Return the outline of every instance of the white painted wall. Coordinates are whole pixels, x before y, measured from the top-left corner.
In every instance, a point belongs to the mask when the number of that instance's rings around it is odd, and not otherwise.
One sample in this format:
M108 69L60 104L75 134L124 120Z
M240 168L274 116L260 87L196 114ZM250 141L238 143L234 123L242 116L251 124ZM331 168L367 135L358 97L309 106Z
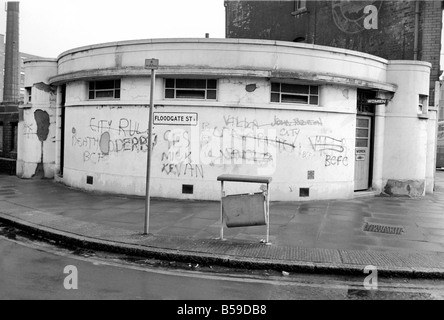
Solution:
M149 75L149 70L144 70L145 59L154 57L160 60L159 74L165 76L180 74L213 74L217 75L226 74L231 76L240 75L245 76L282 77L291 74L290 78L303 78L307 76L320 80L328 79L346 84L356 82L377 84L383 87L387 86L387 60L355 51L306 44L263 40L235 39L153 39L94 45L71 50L59 55L59 77L65 79L75 79L80 76L86 77L100 73L105 73L110 77L117 69L127 75L133 72L142 75Z
M191 128L174 126L155 126L155 142L153 165L153 196L181 198L187 197L214 200L218 197L216 177L223 173L254 175L273 175L274 200L283 200L298 199L299 188L311 188L311 199L349 196L353 187L353 161L345 159L353 154L354 128L355 117L351 114L298 113L289 111L253 110L246 113L243 109L193 108L165 107L164 112L194 112L199 114L199 127L195 127L199 140L192 140L189 149L188 145ZM98 189L111 192L143 195L145 190L144 182L147 150L147 109L142 107L125 107L121 109L113 107L72 107L67 110L66 135L67 139L64 178L68 184L82 188ZM231 159L231 146L225 148L219 138L213 156L209 155L209 148L223 131L227 136L247 134L246 127L255 127L257 136L262 129L266 137L269 130L276 130L277 137L283 144L269 143L269 151L273 157L269 170L242 158L237 165L237 156L242 154L242 150L255 150L254 146L250 148L245 145L232 148L238 153ZM312 143L316 144L316 136L327 136L339 140L338 149L342 152L324 152L313 149ZM178 160L168 155L171 150L184 155L193 150L193 143L197 143L196 147L202 154L196 163L188 158ZM303 125L291 124L273 126L280 120L290 120L296 116L301 122L311 120L318 122L312 125ZM191 184L195 186L195 196L181 196L182 184ZM108 146L100 146L100 139L106 139L108 132L111 141L109 155L105 155ZM86 175L91 175L96 179L93 188L86 185ZM340 164L332 165L336 162L327 158L340 155L344 159ZM315 171L315 180L311 181L307 180L307 173L310 169ZM234 144L243 142L238 138L228 142ZM220 159L220 150L224 151L225 160ZM259 162L265 158L262 156L256 156ZM250 152L246 158L255 158ZM270 134L269 139L273 139L274 134Z
M258 109L252 107L256 101L266 101L269 97L269 90L261 89L269 86L265 80L226 78L220 81L218 104L223 104L225 99L230 103L249 104L250 109L214 106L190 106L170 105L159 108L155 112L186 112L199 114L199 125L195 127L167 126L154 126L155 144L153 162L153 196L163 197L217 200L219 196L217 176L227 173L249 175L272 175L274 180L272 184L274 200L300 200L350 197L353 192L354 168L353 154L354 150L355 116L352 112L356 99L356 90L335 86L327 86L321 90L323 98L320 106L309 107L313 111L297 110ZM66 150L64 180L67 184L80 188L118 193L144 195L146 167L148 110L146 106L97 106L68 106L66 117ZM143 84L134 79L126 79L122 84L122 89L128 97L145 99L147 84ZM250 186L246 189L235 183L231 192L257 191L260 186ZM194 185L194 195L182 195L182 184ZM310 198L299 198L299 188L310 188ZM108 145L99 146L101 139L108 139L108 133L111 142L109 155L105 155ZM250 94L245 89L246 84L257 83L258 89ZM337 112L325 112L322 103L334 102L332 108ZM193 156L180 159L168 155L172 153L185 154L192 152ZM336 151L324 150L324 143L337 145ZM94 176L94 186L86 185L87 175ZM253 150L264 153L269 152L272 157L260 155L254 156ZM315 171L315 180L308 180L308 171ZM241 137L248 134L252 135L243 146ZM242 151L252 151L247 153L246 159L242 159ZM229 139L225 141L217 137L223 134ZM264 141L267 137L270 141L266 150ZM260 143L254 145L254 137L259 138ZM136 90L132 95L131 90L135 83ZM68 92L68 97L78 95ZM220 159L222 149L224 160ZM213 143L215 149L210 153Z
M55 127L56 120L55 116L56 112L56 95L52 93L44 87L48 83L48 79L57 73L57 63L55 60L44 59L40 60L33 60L25 63L25 87L32 87L31 103L20 107L20 111L23 115L20 120L18 127L18 145L17 176L24 178L31 178L35 175L38 164L43 164L44 178L53 178L55 166L55 150L56 146L55 141L56 125ZM40 141L38 135L38 125L36 121L36 113L37 109L49 115L49 132L45 141ZM44 82L43 86L35 85Z
M83 189L129 194L145 195L145 187L150 71L143 68L145 59L155 57L161 59L155 96L156 112L187 112L199 114L199 124L194 127L156 125L154 129L155 141L153 164L153 196L179 198L218 200L220 195L219 183L215 180L219 174L273 175L272 200L301 200L347 198L354 194L354 155L357 87L385 91L378 96L390 97L390 92L396 91L394 98L384 110L378 110L378 124L375 143L382 151L376 150L374 158L374 188L381 191L388 179L426 181L428 121L417 116L418 94L428 95L430 64L410 61L390 61L354 51L303 44L258 40L216 39L163 39L134 41L96 45L71 50L58 57L58 73L48 80L55 85L67 84L65 142L65 167L63 180L66 184ZM218 101L164 100L164 78L201 77L218 79ZM320 85L320 106L270 103L270 81L298 81ZM88 100L88 80L121 78L121 100ZM229 192L258 191L258 186L243 187L239 184L230 184ZM194 185L194 195L182 195L183 184ZM310 198L299 198L299 188L310 188ZM251 162L252 152L242 155L249 150L266 153ZM94 177L94 185L86 185L86 176ZM256 85L255 91L247 92L246 85ZM268 145L267 153L259 148ZM210 153L209 148L214 142L214 150ZM225 139L217 138L223 131ZM221 150L225 160L220 162ZM314 172L314 179L307 176ZM261 143L252 146L254 141Z
M428 119L420 119L420 111L418 113L419 95L428 95L429 90L428 83L430 68L429 64L421 62L392 61L389 65L388 74L388 81L398 85L398 89L393 99L386 108L384 152L384 163L383 176L385 181L392 179L402 181L411 180L421 182L425 182L426 174L427 155L428 133Z

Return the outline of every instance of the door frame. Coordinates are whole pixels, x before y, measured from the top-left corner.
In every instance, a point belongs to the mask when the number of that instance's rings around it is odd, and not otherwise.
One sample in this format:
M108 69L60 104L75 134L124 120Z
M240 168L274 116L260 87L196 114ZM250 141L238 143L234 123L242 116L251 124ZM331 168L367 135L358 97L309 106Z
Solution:
M370 128L371 132L370 137L370 144L369 148L370 152L369 159L369 178L368 185L367 189L361 190L354 190L354 192L360 192L367 191L372 188L373 178L374 155L375 149L374 150L375 134L375 105L365 103L365 99L375 99L377 95L377 91L366 90L358 89L357 100L357 112L355 122L355 128L356 128L357 116L366 116L371 118L371 123ZM356 130L355 131L355 140L356 138ZM356 150L356 147L353 149Z

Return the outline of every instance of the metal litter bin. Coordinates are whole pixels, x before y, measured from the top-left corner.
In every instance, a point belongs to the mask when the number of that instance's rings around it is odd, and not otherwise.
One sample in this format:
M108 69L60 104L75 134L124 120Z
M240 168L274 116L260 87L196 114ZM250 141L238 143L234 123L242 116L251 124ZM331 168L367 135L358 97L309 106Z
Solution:
M221 183L221 220L220 239L224 241L223 229L225 223L228 228L256 226L267 226L266 244L270 246L269 237L269 200L271 177L240 176L238 175L223 175L218 177L218 179ZM234 182L255 183L266 184L267 188L266 191L260 193L244 194L230 195L226 196L224 189L224 182Z
M229 228L256 226L262 226L267 224L266 213L266 196L262 193L257 193L255 194L251 194L231 195L223 197L222 200L223 215L225 220L226 226Z

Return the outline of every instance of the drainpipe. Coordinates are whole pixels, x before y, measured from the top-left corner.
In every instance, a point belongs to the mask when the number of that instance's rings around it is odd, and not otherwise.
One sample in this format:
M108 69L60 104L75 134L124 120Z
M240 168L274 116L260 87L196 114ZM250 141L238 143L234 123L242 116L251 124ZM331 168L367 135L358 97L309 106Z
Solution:
M419 31L419 24L420 6L420 1L417 0L415 4L415 20L414 39L414 60L418 60L418 53Z
M317 6L318 4L316 0L314 3L314 25L313 40L313 44L316 44L317 25Z

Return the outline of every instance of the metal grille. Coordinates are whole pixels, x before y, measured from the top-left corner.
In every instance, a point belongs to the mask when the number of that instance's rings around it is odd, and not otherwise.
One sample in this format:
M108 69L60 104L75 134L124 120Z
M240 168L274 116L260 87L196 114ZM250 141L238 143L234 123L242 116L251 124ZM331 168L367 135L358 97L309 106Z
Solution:
M364 226L363 231L367 232L371 232L389 234L396 235L400 235L405 232L405 231L404 227L400 226L396 226L384 225L367 223Z

